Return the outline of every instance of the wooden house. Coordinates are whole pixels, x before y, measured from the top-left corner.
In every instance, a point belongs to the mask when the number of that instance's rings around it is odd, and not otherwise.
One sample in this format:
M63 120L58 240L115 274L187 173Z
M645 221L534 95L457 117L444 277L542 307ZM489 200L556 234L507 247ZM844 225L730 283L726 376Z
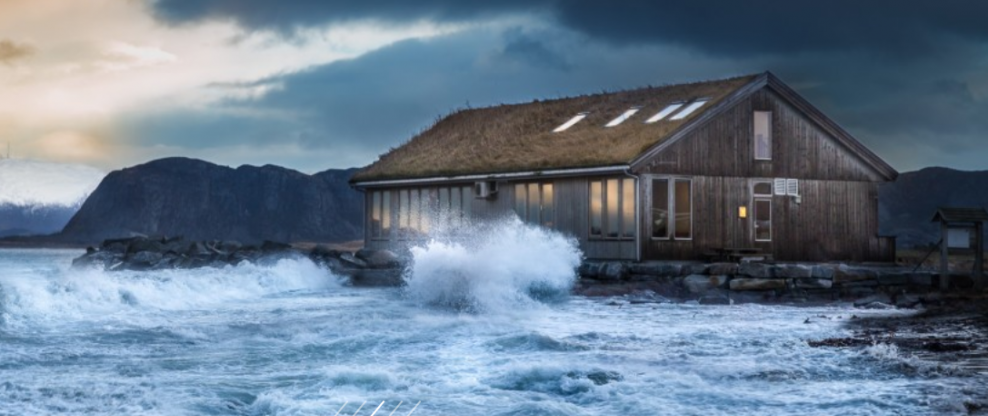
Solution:
M891 261L894 256L894 240L878 236L878 184L896 179L895 170L770 72L734 78L456 111L359 172L350 181L366 193L366 247L397 249L427 237L440 224L447 229L467 221L480 221L516 214L522 219L575 237L588 259L698 259L717 250L744 249L769 254L778 261L814 260Z

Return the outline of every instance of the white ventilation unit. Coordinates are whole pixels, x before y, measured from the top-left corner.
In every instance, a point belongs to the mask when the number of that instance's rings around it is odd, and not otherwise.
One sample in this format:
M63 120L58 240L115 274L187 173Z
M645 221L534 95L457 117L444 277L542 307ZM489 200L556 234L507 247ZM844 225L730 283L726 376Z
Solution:
M475 198L482 199L489 199L496 195L498 189L496 181L478 181L480 182L475 182L474 187Z
M787 180L783 178L775 178L773 185L774 195L779 196L785 196L787 191Z
M799 183L798 179L786 179L786 194L790 196L799 196Z

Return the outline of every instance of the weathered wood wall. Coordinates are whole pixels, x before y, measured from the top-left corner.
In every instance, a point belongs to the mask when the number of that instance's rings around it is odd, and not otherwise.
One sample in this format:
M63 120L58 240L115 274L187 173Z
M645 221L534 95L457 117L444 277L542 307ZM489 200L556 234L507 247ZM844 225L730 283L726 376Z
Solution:
M641 165L635 173L645 175L669 175L693 177L694 240L688 241L651 240L648 227L650 204L647 186L639 189L644 206L642 225L643 259L694 259L713 247L757 247L781 260L891 260L888 249L877 236L877 187L882 178L866 162L845 147L771 90L763 88L681 139ZM773 238L771 242L755 242L752 227L753 203L751 188L753 178L770 181L775 178L799 179L801 203L788 196L772 196ZM756 160L754 156L754 111L772 111L772 160ZM738 219L739 206L748 206L749 219Z

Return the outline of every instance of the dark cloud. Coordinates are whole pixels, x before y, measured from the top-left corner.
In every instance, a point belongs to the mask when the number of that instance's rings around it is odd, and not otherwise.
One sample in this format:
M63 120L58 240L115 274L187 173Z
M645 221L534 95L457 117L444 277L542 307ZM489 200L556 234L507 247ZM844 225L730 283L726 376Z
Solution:
M988 13L988 2L958 0L930 1L875 1L841 0L814 2L776 0L640 1L607 2L595 0L505 0L494 2L481 2L450 0L371 0L358 2L323 0L276 2L265 0L158 0L152 4L158 16L164 20L177 23L210 19L233 20L249 29L266 29L288 32L300 27L318 26L336 22L368 19L389 22L408 22L425 19L443 22L462 22L520 13L550 16L559 24L601 40L624 43L652 43L679 44L720 55L739 56L754 54L788 54L812 51L865 50L877 55L893 58L922 58L945 44L959 40L982 41L988 39L988 26L983 22Z
M8 40L0 40L0 63L10 64L17 60L22 59L33 54L35 51L32 46L25 44L21 44Z

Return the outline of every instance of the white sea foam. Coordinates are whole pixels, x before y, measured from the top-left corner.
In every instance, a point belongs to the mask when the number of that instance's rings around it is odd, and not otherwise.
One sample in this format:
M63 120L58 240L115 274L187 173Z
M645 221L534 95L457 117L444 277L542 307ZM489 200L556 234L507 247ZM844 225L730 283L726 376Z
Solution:
M281 259L268 267L246 263L236 266L187 270L168 270L148 272L111 272L98 269L70 269L43 279L27 279L15 276L0 277L0 311L9 325L42 323L48 321L58 322L80 320L132 317L139 312L171 311L221 307L227 303L249 300L291 291L319 290L339 285L339 279L307 259Z
M576 269L580 263L582 255L575 240L559 233L523 223L516 217L473 226L468 230L459 230L459 234L471 237L440 236L419 247L411 248L412 260L405 273L406 292L409 297L421 303L477 312L504 311L533 304L540 300L568 293L576 279Z

